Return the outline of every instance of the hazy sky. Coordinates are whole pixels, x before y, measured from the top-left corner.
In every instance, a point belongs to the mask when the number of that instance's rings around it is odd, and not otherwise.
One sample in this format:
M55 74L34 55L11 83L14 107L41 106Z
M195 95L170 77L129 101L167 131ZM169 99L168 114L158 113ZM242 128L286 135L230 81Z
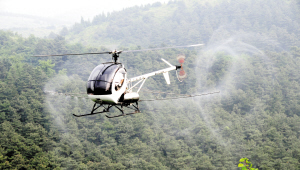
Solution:
M137 5L143 5L156 2L166 3L170 0L50 0L46 0L48 1L42 0L0 0L0 13L6 13L23 14L43 17L62 20L67 20L73 22L79 22L82 16L85 20L89 19L92 20L94 16L102 13L103 12L107 13L108 12L116 11L121 10L125 8Z

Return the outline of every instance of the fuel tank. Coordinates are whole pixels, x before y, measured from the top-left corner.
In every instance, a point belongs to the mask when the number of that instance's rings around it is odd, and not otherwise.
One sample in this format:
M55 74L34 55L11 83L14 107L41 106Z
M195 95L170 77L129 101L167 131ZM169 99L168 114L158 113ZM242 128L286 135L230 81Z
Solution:
M129 103L134 103L138 101L139 99L139 94L135 92L129 92L131 93L126 93L124 96L124 102Z

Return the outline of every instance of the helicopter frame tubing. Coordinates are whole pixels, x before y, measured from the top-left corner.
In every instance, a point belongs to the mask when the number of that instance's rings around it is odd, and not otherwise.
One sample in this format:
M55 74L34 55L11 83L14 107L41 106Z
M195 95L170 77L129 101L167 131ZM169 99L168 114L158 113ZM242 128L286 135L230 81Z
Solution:
M129 104L127 103L123 103L121 104L121 108L116 105L112 105L116 107L114 108L117 108L122 114L114 116L112 116L104 115L108 118L114 118L124 116L133 114L137 113L141 113L140 112L138 105L138 102L135 102L136 105L132 104L134 103ZM134 110L134 112L128 113L124 113L123 107L124 107ZM131 106L133 107L130 107Z
M109 105L106 107L101 103L102 104L96 103L94 103L93 108L90 114L85 114L79 115L73 114L74 116L79 117L92 115L97 114L108 112L109 112L109 110L112 106L113 108L113 105ZM100 108L101 107L105 108L103 110L99 112L95 112L96 110ZM99 104L98 106L96 105Z
M103 103L95 103L93 106L91 113L87 114L78 115L74 114L73 115L77 117L89 116L92 115L99 114L103 113L110 112L109 109L113 107L117 108L122 114L114 116L112 116L104 115L108 118L112 118L124 116L133 114L137 113L141 113L140 112L138 105L138 102L136 102L135 105L133 103L129 104L128 103L114 104L107 104L109 105L105 107ZM124 113L123 107L125 107L134 110L134 112L128 113ZM100 109L102 106L103 110L101 111L96 112L96 110ZM121 107L121 108L117 106L120 105ZM131 105L132 107L128 106ZM97 105L98 104L100 105Z

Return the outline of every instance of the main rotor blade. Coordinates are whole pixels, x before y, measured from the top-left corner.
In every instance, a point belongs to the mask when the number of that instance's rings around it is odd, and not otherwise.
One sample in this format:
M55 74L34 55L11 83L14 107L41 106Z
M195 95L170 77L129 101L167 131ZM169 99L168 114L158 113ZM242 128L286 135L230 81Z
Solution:
M46 55L35 55L32 57L41 57L56 56L61 56L76 55L86 55L101 54L110 54L113 52L96 52L94 53L76 53L64 54L60 54Z
M149 49L134 50L128 51L122 51L122 53L133 52L139 52L143 51L158 50L164 49L177 48L181 48L194 47L201 46L205 44L193 44L195 45L190 45L180 46L166 47L155 48Z
M44 55L35 55L32 57L43 57L60 56L77 55L86 55L103 54L107 54L118 53L116 54L131 52L136 52L147 51L156 50L167 49L176 48L180 48L195 47L205 45L203 44L195 44L193 45L178 46L168 47L164 47L148 49L137 50L123 51L115 51L103 52L87 53L74 53L60 54Z

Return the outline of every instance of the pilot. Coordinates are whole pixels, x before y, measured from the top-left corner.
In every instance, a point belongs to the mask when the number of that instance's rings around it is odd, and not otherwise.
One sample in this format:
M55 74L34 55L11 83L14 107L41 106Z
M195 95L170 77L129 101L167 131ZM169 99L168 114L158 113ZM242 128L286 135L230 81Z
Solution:
M124 80L124 75L121 73L117 73L115 77L116 81L115 82L115 90L117 91L122 87Z

